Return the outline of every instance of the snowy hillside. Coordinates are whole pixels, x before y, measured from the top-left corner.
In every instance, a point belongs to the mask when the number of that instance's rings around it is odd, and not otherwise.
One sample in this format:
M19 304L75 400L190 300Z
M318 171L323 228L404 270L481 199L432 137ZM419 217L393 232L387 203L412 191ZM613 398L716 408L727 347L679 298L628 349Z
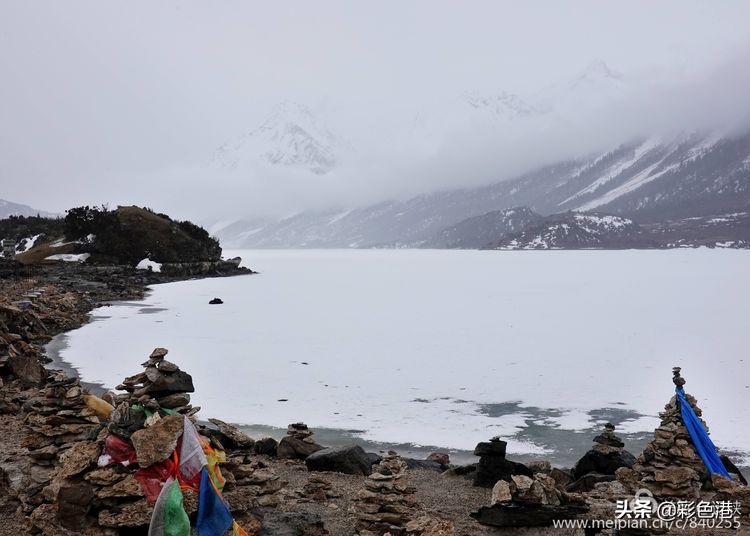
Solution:
M39 215L43 217L55 217L58 215L36 209L29 206L0 199L0 220L12 216L35 216Z
M647 222L746 211L750 205L750 134L736 137L691 134L670 140L648 139L619 146L608 152L580 160L561 162L515 178L487 186L426 194L404 201L383 202L369 207L303 213L277 221L249 222L238 221L226 226L218 233L224 244L233 247L332 247L419 246L434 238L436 234L467 219L518 206L525 206L542 215L556 214L570 210L589 211L623 215L640 222Z
M217 151L214 157L214 162L224 168L237 169L257 164L302 169L318 175L325 174L332 170L337 164L343 144L306 106L292 102L285 102L276 106L265 121L258 127L235 141L224 144Z

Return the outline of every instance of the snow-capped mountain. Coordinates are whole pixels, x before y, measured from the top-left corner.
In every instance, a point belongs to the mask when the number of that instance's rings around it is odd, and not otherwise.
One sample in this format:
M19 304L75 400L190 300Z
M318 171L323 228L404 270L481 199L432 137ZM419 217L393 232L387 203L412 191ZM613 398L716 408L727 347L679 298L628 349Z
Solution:
M469 93L465 94L465 102L471 108L482 113L488 114L492 118L499 120L511 121L528 118L543 113L543 110L527 102L517 94L505 91L501 91L496 94L481 94L477 92Z
M529 101L533 103L536 108L549 114L556 113L565 116L572 116L591 111L595 111L613 102L620 100L625 94L628 88L626 79L601 59L596 59L570 79L549 86L529 97Z
M0 220L12 216L35 216L39 215L43 217L55 217L59 215L55 214L33 208L27 205L20 204L0 199Z
M621 145L607 152L582 159L565 161L530 172L516 178L481 187L460 189L421 195L405 201L391 201L352 210L337 209L303 213L277 221L247 223L239 221L224 227L219 234L225 245L236 247L332 247L423 246L433 243L440 232L471 218L514 207L525 206L542 215L556 214L572 210L622 215L640 223L747 211L750 207L750 133L741 136L729 137L693 134L667 140L651 138Z
M337 165L344 144L318 119L308 107L294 102L283 102L275 107L266 120L258 127L234 142L225 143L217 151L213 160L222 167L235 169L260 163L266 165L294 168L320 175L328 173Z

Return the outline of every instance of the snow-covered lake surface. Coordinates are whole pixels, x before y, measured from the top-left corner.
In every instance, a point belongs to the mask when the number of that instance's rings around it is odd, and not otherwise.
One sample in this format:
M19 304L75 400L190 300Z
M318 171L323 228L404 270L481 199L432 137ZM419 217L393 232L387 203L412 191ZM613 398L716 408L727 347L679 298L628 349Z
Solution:
M169 358L193 375L196 389L192 403L202 406L202 418L216 416L239 424L281 426L301 420L313 427L347 430L364 439L469 450L479 441L498 435L509 440L509 452L542 456L569 463L588 449L595 430L609 419L638 446L658 423L656 416L672 395L671 366L682 365L687 391L697 396L717 445L745 453L750 452L750 433L745 412L750 405L750 356L747 343L750 330L750 252L702 249L663 251L576 251L522 252L402 250L365 250L231 251L261 275L156 285L144 302L119 304L94 311L95 321L67 335L59 356L77 368L84 380L113 386L135 371L156 345L169 348ZM224 305L207 305L212 297L222 297Z

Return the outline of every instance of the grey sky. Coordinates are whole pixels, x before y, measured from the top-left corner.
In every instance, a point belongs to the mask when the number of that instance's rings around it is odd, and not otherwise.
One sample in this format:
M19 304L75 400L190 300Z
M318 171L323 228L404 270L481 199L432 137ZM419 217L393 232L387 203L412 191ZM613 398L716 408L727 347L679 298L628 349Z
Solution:
M55 212L82 203L137 203L195 218L225 210L235 217L267 206L282 212L335 203L347 203L494 179L550 159L583 151L606 131L614 139L639 127L631 113L622 115L625 125L604 125L601 117L565 133L578 143L561 143L547 153L520 149L512 131L505 134L517 157L508 168L495 168L496 160L471 154L475 167L467 171L461 158L422 164L403 153L396 157L378 147L378 135L391 136L385 125L416 115L423 106L472 90L485 94L506 90L528 95L572 77L597 57L624 76L637 108L673 106L659 118L665 123L684 115L684 110L709 107L713 91L721 98L721 110L707 110L720 121L747 112L747 98L747 70L750 6L745 0L716 2L672 1L479 2L403 1L354 2L52 1L0 0L0 197ZM331 125L360 136L357 151L364 162L389 159L376 173L336 174L316 182L274 177L256 181L236 176L217 179L206 165L217 146L255 128L275 104L290 98L327 114ZM486 147L463 136L452 149L481 152Z

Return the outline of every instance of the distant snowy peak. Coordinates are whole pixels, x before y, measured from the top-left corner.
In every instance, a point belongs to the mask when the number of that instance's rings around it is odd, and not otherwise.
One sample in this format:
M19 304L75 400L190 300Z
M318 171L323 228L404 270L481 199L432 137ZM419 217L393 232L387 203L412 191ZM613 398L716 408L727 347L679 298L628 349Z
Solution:
M234 142L224 144L218 149L214 160L224 167L232 169L240 168L247 164L261 163L265 165L303 169L315 174L321 175L330 172L337 164L343 144L306 106L292 102L285 102L276 106L268 117L260 126Z
M549 113L557 113L570 116L597 109L623 98L628 88L625 78L600 58L593 61L580 72L569 80L554 84L543 89L530 99L539 108Z
M33 208L27 205L20 204L0 199L0 220L12 216L36 216L38 215L44 217L57 217L58 215Z
M489 113L492 117L511 120L519 118L526 118L541 113L542 110L528 103L522 98L516 94L505 91L495 94L481 94L477 92L473 92L465 94L465 100L469 107L477 111Z

